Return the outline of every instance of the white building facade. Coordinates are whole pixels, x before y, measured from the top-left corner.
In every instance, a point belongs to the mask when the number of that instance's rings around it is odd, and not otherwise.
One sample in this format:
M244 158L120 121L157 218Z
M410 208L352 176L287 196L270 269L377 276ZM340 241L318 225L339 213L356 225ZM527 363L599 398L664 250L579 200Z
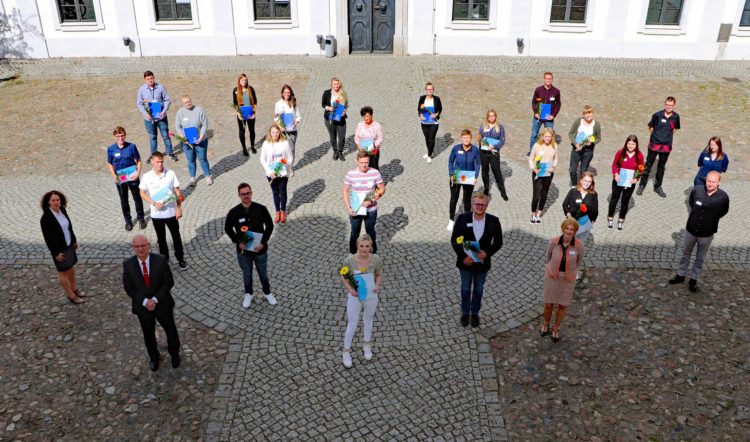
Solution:
M535 56L637 58L668 58L710 60L750 60L750 0L0 0L0 58L94 57L130 57L175 55L324 54L325 35L335 36L337 54L380 52L400 54Z

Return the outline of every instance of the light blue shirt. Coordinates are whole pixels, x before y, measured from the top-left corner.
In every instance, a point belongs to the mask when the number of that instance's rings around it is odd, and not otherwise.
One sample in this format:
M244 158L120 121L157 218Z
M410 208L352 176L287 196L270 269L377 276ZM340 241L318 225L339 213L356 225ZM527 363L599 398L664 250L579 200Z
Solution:
M170 105L171 100L165 88L159 83L155 83L154 88L150 88L145 82L138 90L137 103L138 108L145 120L148 120L149 115L148 102L161 102L163 106L163 110L165 117Z

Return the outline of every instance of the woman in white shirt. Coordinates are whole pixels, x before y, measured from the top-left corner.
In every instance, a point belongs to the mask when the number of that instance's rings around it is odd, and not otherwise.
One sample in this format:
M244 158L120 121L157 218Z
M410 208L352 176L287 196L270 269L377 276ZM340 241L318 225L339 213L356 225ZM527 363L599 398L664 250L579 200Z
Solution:
M291 149L294 154L298 131L298 127L301 120L296 98L291 86L285 84L282 87L280 100L276 102L274 111L275 117L275 122L283 128ZM289 122L291 118L291 124L284 124Z
M65 195L61 192L53 190L43 194L41 205L43 212L40 222L42 233L46 244L53 258L58 273L59 279L69 301L74 304L81 304L85 295L79 290L76 282L75 267L77 260L76 250L78 247L77 240L65 208L67 203Z
M272 190L273 199L276 212L274 223L285 223L286 219L287 187L288 178L293 175L292 166L294 159L294 155L286 138L282 133L282 129L278 124L274 123L269 129L261 148L260 161L264 169Z

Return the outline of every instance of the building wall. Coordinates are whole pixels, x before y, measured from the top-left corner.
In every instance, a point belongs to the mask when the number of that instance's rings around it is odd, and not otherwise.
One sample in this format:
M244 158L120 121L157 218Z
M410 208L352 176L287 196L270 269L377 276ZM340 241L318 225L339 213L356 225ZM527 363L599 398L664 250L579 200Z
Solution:
M396 0L396 28L394 40L394 54L411 54L594 57L635 58L730 59L750 59L750 27L738 27L745 0L684 0L680 26L648 26L644 24L649 0L589 0L585 24L554 24L549 21L552 0L491 0L488 20L465 22L452 20L453 0ZM300 54L323 55L315 36L335 35L340 56L348 53L348 0L291 0L292 16L289 20L255 21L252 0L190 0L193 20L185 22L156 22L152 0L93 0L97 19L95 23L61 24L55 0L0 0L0 12L6 25L0 28L0 56L33 58L62 57L270 54ZM733 25L727 42L716 42L722 23ZM131 40L130 45L123 45L123 36ZM520 38L524 42L520 48L516 43Z

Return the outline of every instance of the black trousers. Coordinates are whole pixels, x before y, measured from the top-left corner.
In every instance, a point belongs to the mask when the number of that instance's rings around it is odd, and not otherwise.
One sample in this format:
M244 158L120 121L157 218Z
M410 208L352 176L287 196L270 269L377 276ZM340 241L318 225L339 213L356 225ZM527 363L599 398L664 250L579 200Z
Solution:
M325 125L329 135L329 140L331 145L334 152L343 153L346 135L346 120L342 119L340 122L336 122L326 119L325 121Z
M471 209L471 198L474 186L470 185L456 184L450 184L450 194L451 194L449 206L449 214L450 220L454 220L456 208L460 192L463 187L463 200L464 212L469 212Z
M488 195L490 191L491 185L489 176L490 168L491 170L501 194L505 195L506 191L504 182L504 178L501 172L500 162L500 158L499 154L493 154L483 150L480 155L481 165L481 174L484 187L484 194Z
M243 150L247 149L246 145L245 136L245 125L249 133L250 145L254 149L256 139L255 126L255 119L249 119L244 121L238 118L237 119L238 129L240 142Z
M570 185L573 186L577 185L579 177L578 173L579 165L581 174L587 171L594 155L594 150L590 148L584 148L579 151L577 151L574 147L571 152L569 168L570 178Z
M632 195L635 189L635 184L634 184L627 188L618 186L616 181L612 179L612 192L611 194L608 212L608 218L613 218L615 213L618 200L622 198L619 215L619 219L625 220L628 210L629 203Z
M176 217L162 219L158 218L152 218L152 223L156 232L159 251L159 253L169 260L169 253L166 238L166 231L165 226L169 229L172 237L175 256L178 261L182 261L184 258L183 244L182 244L178 221Z
M157 303L157 307L152 314L138 314L138 316L148 354L152 361L157 361L160 356L157 346L155 327L157 320L162 327L167 337L168 351L172 358L179 356L180 342L174 318L172 307L160 307Z
M432 158L435 146L436 135L439 128L439 124L421 124L422 129L426 144L427 150L427 154Z
M132 195L135 204L137 219L139 221L144 220L144 209L139 187L140 180L136 180L120 184L116 184L121 205L121 209L126 222L126 224L132 224L131 209L130 211L128 192L129 190Z
M644 188L647 184L651 169L655 161L658 161L654 182L654 188L661 188L666 165L670 152L657 152L650 149L649 148L646 161L644 171L641 177L640 184Z
M369 167L373 168L374 169L379 170L379 162L380 152L378 149L378 153L373 155L370 155L369 160Z
M533 192L531 206L531 212L542 211L544 210L549 189L553 179L554 173L549 176L545 177L536 178L536 174L532 171Z

